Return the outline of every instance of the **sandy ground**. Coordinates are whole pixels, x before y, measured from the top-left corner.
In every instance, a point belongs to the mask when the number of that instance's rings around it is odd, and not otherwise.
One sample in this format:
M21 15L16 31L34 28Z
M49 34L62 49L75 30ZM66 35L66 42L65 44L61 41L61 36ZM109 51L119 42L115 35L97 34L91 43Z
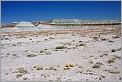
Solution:
M12 80L20 81L24 80L35 81L100 81L108 81L121 80L121 44L121 40L120 29L118 28L110 29L112 28L106 28L88 29L90 28L85 29L81 28L83 29L79 29L55 30L27 32L9 33L2 33L1 44L2 42L1 49L1 80L4 81L14 81Z

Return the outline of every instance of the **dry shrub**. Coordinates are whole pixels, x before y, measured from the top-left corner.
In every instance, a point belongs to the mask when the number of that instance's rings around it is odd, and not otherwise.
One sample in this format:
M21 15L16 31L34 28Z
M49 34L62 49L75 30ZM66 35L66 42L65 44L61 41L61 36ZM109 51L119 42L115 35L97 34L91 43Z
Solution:
M10 53L5 54L8 55L10 55Z
M24 76L23 80L27 80L29 78L25 77Z
M114 49L112 49L111 52L116 52L116 50Z
M103 64L101 62L97 62L91 67L94 68L100 68L100 64L101 65Z
M84 43L80 44L78 45L80 46L86 46L86 44L82 44Z
M54 39L56 38L50 37L48 38L50 39Z
M119 48L115 50L120 51L121 51L121 48Z
M116 55L112 55L111 57L107 62L108 64L113 63L114 63L116 59L121 59L121 57Z
M54 49L65 49L67 47L63 46L58 46Z
M70 70L70 68L68 67L64 67L64 70Z
M108 73L116 74L120 73L120 71L113 69L109 69L108 71L107 69Z
M113 55L112 59L115 59L113 60L117 59L121 59L121 57L116 55Z
M16 44L12 44L12 46L16 46Z
M27 57L34 57L38 55L35 54L28 54Z
M94 62L90 60L89 63L91 64L95 63Z
M27 70L22 67L21 68L17 68L17 72L16 70L17 73L26 74L27 72Z
M64 68L65 67L75 67L75 65L73 64L65 64Z
M39 66L36 66L32 67L37 69L35 70L43 70L43 67Z
M51 68L47 68L44 70L52 70L57 71L57 69L53 67L49 67Z
M100 55L100 57L107 56L109 55L107 54L104 54Z
M19 78L23 76L23 74L18 74L17 73L16 78Z
M64 70L70 70L71 67L75 67L75 65L73 64L65 64L64 66Z
M110 59L106 62L109 64L116 62L112 59Z
M40 53L44 53L46 51L40 50Z
M111 40L110 40L107 42L115 42Z
M120 38L120 36L118 35L114 36L111 37L115 39L117 38Z
M21 68L17 68L17 71L14 71L17 73L16 77L19 78L23 76L24 74L28 73L27 70L22 67Z
M101 38L101 41L106 41L108 39L104 38Z

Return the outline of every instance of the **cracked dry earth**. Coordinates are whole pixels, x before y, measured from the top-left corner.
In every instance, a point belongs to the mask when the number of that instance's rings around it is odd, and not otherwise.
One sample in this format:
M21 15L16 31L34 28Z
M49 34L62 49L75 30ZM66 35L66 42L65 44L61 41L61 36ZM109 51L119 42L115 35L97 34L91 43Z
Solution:
M39 32L33 31L35 32L29 32L7 33L2 33L1 43L1 80L4 81L15 81L13 80L20 81L24 80L35 81L112 81L117 80L117 81L121 80L121 36L120 32L117 31L117 32L113 30L108 33L108 28L107 31L104 29L104 33L100 28L99 32L94 31L94 29L91 29L91 32L87 32L86 28L85 31L79 30L74 30L76 29L68 31L70 30L65 31L61 30L58 32L54 30L53 31Z

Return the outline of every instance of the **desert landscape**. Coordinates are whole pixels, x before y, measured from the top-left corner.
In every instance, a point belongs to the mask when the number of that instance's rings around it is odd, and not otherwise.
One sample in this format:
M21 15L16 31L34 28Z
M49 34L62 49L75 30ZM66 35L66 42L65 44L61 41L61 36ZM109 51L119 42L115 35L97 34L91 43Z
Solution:
M2 32L1 35L1 80L4 81L21 81L25 80L30 81L121 81L121 33L121 29L120 25L111 25L111 26L107 28L101 27L103 28L94 28L89 28L63 29L57 30L59 29L45 30L33 31L11 32Z

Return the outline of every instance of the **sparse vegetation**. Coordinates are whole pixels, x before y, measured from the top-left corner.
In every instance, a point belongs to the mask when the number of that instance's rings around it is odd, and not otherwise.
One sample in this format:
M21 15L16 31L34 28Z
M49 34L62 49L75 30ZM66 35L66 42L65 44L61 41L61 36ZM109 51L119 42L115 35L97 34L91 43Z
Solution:
M96 64L102 65L104 64L100 62L96 62Z
M122 58L116 55L112 55L111 58L106 62L109 64L114 63L116 59L120 59Z
M120 73L120 71L113 69L109 69L107 70L109 73L116 74Z
M116 62L112 59L110 59L106 62L109 64Z
M16 44L12 44L12 46L16 46Z
M23 80L27 80L29 78L25 77L24 76Z
M70 68L68 67L64 67L64 70L70 70Z
M5 54L8 55L10 55L10 53Z
M93 40L98 41L98 38L100 37L93 37Z
M107 42L115 42L111 40L110 40Z
M60 80L58 81L67 80L65 81L71 80L69 81L76 80L85 81L89 80L98 81L103 80L101 81L108 80L121 80L121 76L119 73L121 72L120 68L121 50L119 43L120 42L120 38L116 39L114 39L110 36L114 36L115 33L112 31L116 28L107 28L107 32L104 32L105 28L100 28L100 30L99 31L96 27L94 31L93 29L95 28L88 28L88 32L86 28L78 28L76 32L73 32L74 29L53 30L49 30L49 32L48 33L44 33L39 31L18 33L18 32L12 34L8 41L3 39L2 43L3 47L1 57L5 57L1 60L3 60L2 65L3 63L2 72L3 70L2 76L6 76L4 77L6 78L1 80L5 80L8 78L11 80L26 80L24 81L31 80L42 80L55 81ZM9 62L10 66L5 66L6 62ZM68 34L67 30L70 30L70 34ZM71 34L75 34L77 36L71 36ZM70 74L75 74L71 77ZM98 35L102 32L101 36ZM7 60L9 59L11 60L10 62ZM11 73L13 77L10 77ZM12 44L16 44L14 45L12 47ZM109 77L111 76L115 78L113 78ZM17 67L20 66L16 69L15 67ZM20 67L21 66L25 66L24 67ZM107 68L107 71L103 71L106 70ZM94 32L91 31L93 30ZM95 39L92 38L94 37ZM21 50L16 50L19 49Z
M48 52L45 52L45 55L50 55L52 53Z
M80 46L85 46L87 45L82 43L80 44L78 45Z
M41 55L50 55L51 53L47 51L42 50L38 51L42 54L38 54Z
M27 70L22 67L21 68L17 68L17 72L16 70L17 73L26 74L27 72Z
M17 56L17 54L13 54L13 56Z
M105 76L101 75L99 75L103 78L105 78Z
M102 80L101 76L100 78L99 76L99 80Z
M88 62L91 64L95 63L91 60Z
M46 41L49 39L44 39Z
M109 55L107 54L104 54L100 55L100 57L107 56Z
M117 48L119 49L111 49L111 52L121 51L121 48Z
M44 70L52 70L57 71L57 69L53 67L49 67L51 68L47 68Z
M104 38L101 38L101 41L106 41L108 39Z
M121 57L116 55L113 55L112 58L113 60L117 59L121 59Z
M4 38L5 40L9 40L9 38Z
M46 51L40 50L40 53L44 53Z
M64 70L70 70L71 67L75 67L75 65L73 64L65 64L64 66Z
M43 70L43 67L39 66L36 66L32 67L37 69L35 70Z
M114 49L112 49L111 52L116 52L116 50Z
M82 68L82 66L78 66L78 68Z
M65 67L75 67L75 65L73 64L65 64Z
M48 38L50 39L54 39L56 38L50 37Z
M97 63L93 65L92 68L100 68L101 63L100 65L100 63Z
M14 72L17 73L16 77L19 78L23 76L24 74L28 73L27 70L22 67L21 68L17 68L17 71Z
M118 79L121 80L121 77Z
M35 54L28 54L27 57L34 57L38 55Z
M82 75L83 71L78 71L75 73L81 73Z
M82 42L84 41L79 41L79 43Z
M115 39L117 38L120 38L120 36L118 35L114 36L111 37Z
M121 51L121 48L119 48L115 50L120 51Z
M23 74L18 74L17 73L16 78L19 78L23 76Z
M54 49L65 49L67 47L63 46L58 46Z

